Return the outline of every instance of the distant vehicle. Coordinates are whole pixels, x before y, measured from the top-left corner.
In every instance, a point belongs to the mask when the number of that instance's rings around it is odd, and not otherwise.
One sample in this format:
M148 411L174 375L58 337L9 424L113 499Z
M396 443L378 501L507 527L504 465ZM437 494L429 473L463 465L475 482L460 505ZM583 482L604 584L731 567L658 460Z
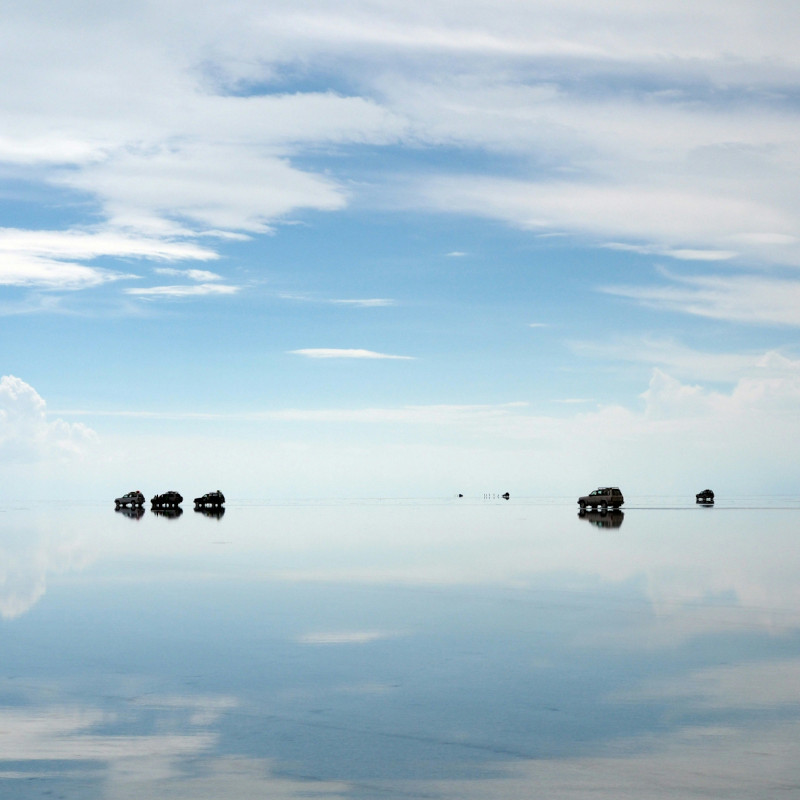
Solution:
M224 494L220 490L215 490L194 499L194 503L195 507L217 507L222 506L225 502Z
M581 509L585 509L586 507L607 509L612 508L618 509L624 502L624 498L619 488L615 487L599 488L586 496L579 497L577 501Z
M134 507L135 506L141 506L145 503L145 498L141 491L138 490L126 493L122 496L115 499L115 507L128 506Z
M151 501L152 506L158 508L172 508L178 506L183 501L183 497L178 491L171 490L161 494L155 495Z
M714 493L711 489L706 489L696 495L696 503L701 504L714 504Z

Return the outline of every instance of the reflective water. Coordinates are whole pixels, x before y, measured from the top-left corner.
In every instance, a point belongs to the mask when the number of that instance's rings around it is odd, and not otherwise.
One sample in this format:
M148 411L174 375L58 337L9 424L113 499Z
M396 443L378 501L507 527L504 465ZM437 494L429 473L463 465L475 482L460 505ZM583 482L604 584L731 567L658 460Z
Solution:
M680 498L629 499L623 514L578 514L574 500L463 499L448 501L354 501L263 505L229 502L224 516L130 514L103 507L0 508L0 795L4 798L428 798L759 798L800 796L800 501L784 498L745 498L706 509Z

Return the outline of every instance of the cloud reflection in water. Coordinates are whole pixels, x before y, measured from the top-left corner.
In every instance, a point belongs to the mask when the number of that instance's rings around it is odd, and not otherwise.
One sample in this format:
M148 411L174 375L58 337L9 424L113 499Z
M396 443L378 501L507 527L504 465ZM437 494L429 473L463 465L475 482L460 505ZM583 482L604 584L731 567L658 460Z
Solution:
M81 796L182 798L251 797L439 797L680 798L768 796L800 782L800 706L794 697L800 676L800 602L794 580L800 558L793 541L797 512L630 508L623 527L606 530L576 518L573 506L504 505L402 505L234 508L218 524L192 514L168 524L148 514L134 525L117 515L84 512L82 531L59 515L33 526L34 537L4 535L0 543L21 575L37 575L38 602L2 624L4 679L0 684L0 788L18 797L31 776L62 792L81 785ZM40 552L62 554L66 560L40 558Z

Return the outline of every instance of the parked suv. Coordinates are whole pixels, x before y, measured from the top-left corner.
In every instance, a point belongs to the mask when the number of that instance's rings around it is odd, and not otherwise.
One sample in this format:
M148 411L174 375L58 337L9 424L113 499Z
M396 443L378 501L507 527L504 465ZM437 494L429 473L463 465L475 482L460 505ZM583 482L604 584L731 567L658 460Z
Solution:
M215 507L220 507L225 503L225 499L224 495L221 491L217 490L205 494L202 496L194 499L194 505L197 507L204 507L208 506Z
M586 496L578 497L578 503L581 509L588 507L595 508L619 508L624 502L624 498L619 488L615 487L606 487L595 490Z
M142 506L144 504L145 500L144 496L141 491L137 491L129 492L115 499L115 505L117 508L130 505L132 507Z
M152 498L151 503L153 507L162 508L170 508L178 506L183 500L182 496L178 491L171 490L162 494L156 495Z

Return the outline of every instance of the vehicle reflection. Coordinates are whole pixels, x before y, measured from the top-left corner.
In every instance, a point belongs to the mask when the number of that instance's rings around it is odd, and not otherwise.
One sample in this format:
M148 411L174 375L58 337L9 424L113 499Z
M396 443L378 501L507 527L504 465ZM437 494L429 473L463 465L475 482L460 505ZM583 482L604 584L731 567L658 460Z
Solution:
M156 516L161 516L173 519L180 517L184 513L182 508L175 506L176 507L151 508L151 513Z
M221 506L195 506L194 511L208 517L219 519L224 516L226 509Z
M587 521L599 528L620 528L624 519L624 513L616 508L608 511L592 510L582 510L578 512L578 517Z
M145 514L145 509L141 506L116 506L115 512L136 520L138 520Z

